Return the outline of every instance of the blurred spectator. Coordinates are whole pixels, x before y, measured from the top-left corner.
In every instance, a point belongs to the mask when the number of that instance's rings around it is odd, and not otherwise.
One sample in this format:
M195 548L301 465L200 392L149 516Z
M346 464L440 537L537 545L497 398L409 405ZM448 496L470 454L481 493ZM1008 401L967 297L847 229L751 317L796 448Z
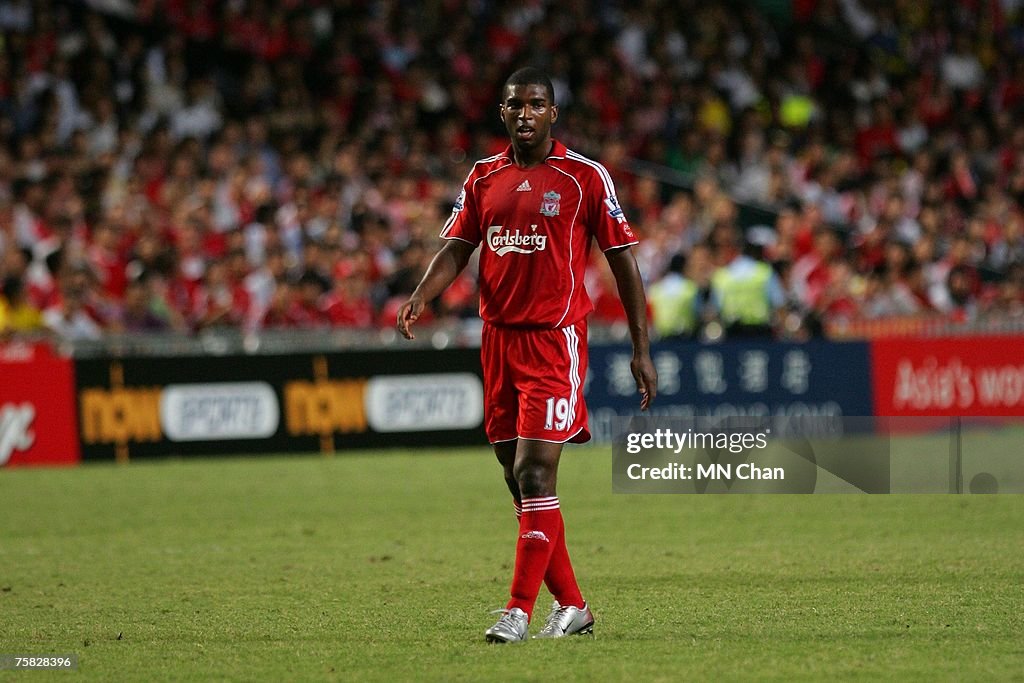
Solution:
M116 326L119 331L128 333L137 332L157 332L169 330L171 326L169 321L162 312L158 303L154 304L154 297L148 277L141 277L126 284L120 315Z
M326 278L314 271L308 270L300 276L297 285L297 293L292 305L291 314L300 327L319 327L328 324L329 318L324 308L324 301L325 295L329 288Z
M785 302L785 296L778 277L769 265L740 251L740 241L737 229L729 223L723 223L716 227L711 238L718 267L711 276L711 304L720 318L728 336L751 337L771 336L779 313Z
M97 340L102 337L104 329L100 315L95 304L96 298L93 285L94 279L92 274L85 265L74 266L64 277L60 291L60 301L43 311L43 320L46 327L60 337L69 340Z
M366 328L374 324L374 312L368 296L369 283L364 277L353 276L339 280L334 289L325 295L320 306L327 319L333 326Z
M271 298L263 315L260 323L263 328L271 329L295 328L300 326L303 321L300 316L293 314L296 303L296 287L286 279L282 278L275 287Z
M688 258L680 253L672 257L667 274L649 287L649 298L654 328L659 338L694 338L705 318L712 270L711 252L705 245L698 245L691 250Z
M790 289L801 305L807 309L816 309L820 307L825 289L835 287L835 273L832 269L836 261L843 259L843 245L836 233L828 227L820 227L815 230L812 251L799 258L793 265L789 283ZM832 291L833 298L839 293Z
M974 293L976 288L972 277L972 273L967 267L960 265L952 268L947 278L947 288L950 313L956 321L968 321L973 320L977 313L978 302Z
M0 337L15 335L30 334L39 331L44 327L43 320L40 310L31 304L26 295L22 281L17 277L9 276L4 279L0 288Z
M203 282L196 290L193 314L194 325L200 329L218 326L240 326L246 319L250 306L250 297L242 282L234 277L225 260L218 260L210 263L206 270Z

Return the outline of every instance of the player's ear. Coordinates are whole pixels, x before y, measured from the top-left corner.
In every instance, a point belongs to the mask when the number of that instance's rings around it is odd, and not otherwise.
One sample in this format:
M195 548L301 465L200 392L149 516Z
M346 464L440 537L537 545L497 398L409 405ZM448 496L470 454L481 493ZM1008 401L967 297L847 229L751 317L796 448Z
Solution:
M559 110L557 104L551 104L551 120L552 124L556 122L558 117Z
M498 107L499 113L499 118L504 124L504 118L505 104L500 102Z

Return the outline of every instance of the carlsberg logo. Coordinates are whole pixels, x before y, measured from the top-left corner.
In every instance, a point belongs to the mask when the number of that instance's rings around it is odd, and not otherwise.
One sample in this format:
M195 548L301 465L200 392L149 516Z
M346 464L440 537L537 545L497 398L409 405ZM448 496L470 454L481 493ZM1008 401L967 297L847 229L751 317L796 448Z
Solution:
M503 226L490 226L487 231L487 241L489 248L499 256L512 252L526 254L545 250L547 241L547 235L536 233L537 224L530 225L531 232L523 232L517 229L513 232L502 232Z

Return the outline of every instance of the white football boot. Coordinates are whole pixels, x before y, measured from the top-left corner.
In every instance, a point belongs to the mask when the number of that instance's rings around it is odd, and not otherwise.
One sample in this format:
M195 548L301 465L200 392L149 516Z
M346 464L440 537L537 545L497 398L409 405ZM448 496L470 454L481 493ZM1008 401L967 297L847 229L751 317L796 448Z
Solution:
M594 617L587 604L580 608L569 606L563 607L555 600L543 628L532 638L539 639L558 638L570 635L593 635Z
M485 637L488 642L495 643L509 643L525 641L527 637L528 617L524 611L518 608L498 610L502 615L495 625L485 631Z

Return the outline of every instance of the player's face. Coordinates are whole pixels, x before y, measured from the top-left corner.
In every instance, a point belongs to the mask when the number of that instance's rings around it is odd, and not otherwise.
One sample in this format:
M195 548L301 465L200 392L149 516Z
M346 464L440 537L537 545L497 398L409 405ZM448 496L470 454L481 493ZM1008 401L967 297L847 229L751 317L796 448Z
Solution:
M501 116L514 145L519 149L527 151L549 143L551 126L557 119L557 106L549 100L547 87L536 84L510 85L505 87L504 98L500 107Z

